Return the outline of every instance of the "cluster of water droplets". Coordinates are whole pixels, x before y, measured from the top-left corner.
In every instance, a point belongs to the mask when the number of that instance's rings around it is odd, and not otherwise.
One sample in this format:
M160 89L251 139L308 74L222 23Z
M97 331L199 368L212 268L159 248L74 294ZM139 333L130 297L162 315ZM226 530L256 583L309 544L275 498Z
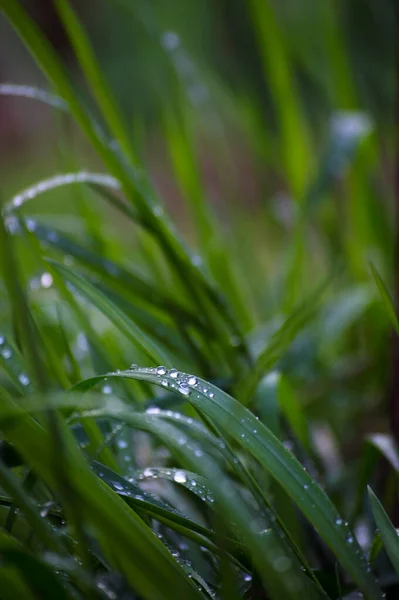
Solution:
M157 468L149 467L138 473L139 480L167 479L184 486L198 496L202 501L212 504L214 503L215 499L213 495L207 487L190 473L183 470L177 469Z
M214 392L201 382L193 375L182 373L174 368L168 369L164 366L158 366L157 368L148 370L157 376L160 380L161 385L166 388L174 389L185 396L189 396L194 391L207 395L210 399L214 398ZM137 370L138 366L134 364L129 368L132 370ZM149 412L150 408L146 411Z

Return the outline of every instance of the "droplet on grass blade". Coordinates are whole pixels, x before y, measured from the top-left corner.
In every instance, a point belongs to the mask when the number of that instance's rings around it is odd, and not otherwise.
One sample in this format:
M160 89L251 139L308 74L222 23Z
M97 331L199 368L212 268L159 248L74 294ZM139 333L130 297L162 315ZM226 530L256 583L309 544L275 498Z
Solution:
M174 481L178 483L184 483L188 480L184 471L176 471L176 473L174 475Z

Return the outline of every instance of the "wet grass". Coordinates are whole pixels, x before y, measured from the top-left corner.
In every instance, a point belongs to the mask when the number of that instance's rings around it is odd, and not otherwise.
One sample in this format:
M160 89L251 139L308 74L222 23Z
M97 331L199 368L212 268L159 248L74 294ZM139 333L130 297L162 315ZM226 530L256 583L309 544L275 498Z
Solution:
M274 130L264 131L257 97L226 92L217 77L203 75L176 32L162 29L162 20L143 12L139 24L161 56L174 100L159 107L158 126L185 216L181 221L155 188L146 156L147 130L135 116L132 130L105 80L89 38L67 0L54 1L92 99L86 104L52 46L16 0L0 0L0 6L48 79L50 92L8 84L0 87L0 93L45 103L60 116L60 170L3 200L1 225L0 420L0 600L45 598L148 599L200 598L298 600L396 597L398 589L397 533L387 513L395 520L399 460L385 405L390 368L389 335L398 325L390 294L393 235L380 141L388 125L366 111L351 80L349 55L327 36L325 50L337 84L333 107L320 134L313 129L294 81L296 64L272 3L249 2L247 15L276 120ZM255 203L238 198L230 180L236 155L228 129L232 122L245 138L259 187ZM69 134L76 127L103 164L92 171L73 151ZM204 143L219 178L215 202L198 152ZM284 194L276 195L262 177L262 172L281 180ZM326 30L342 34L336 13L324 15Z

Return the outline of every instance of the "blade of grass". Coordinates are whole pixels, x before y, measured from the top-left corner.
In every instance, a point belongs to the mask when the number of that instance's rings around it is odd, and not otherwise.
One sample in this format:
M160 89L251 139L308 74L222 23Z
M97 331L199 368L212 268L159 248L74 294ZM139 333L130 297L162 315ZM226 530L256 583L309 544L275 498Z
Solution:
M397 574L399 574L399 539L398 534L382 505L370 487L368 487L368 494L374 518L382 539L384 547L393 566Z

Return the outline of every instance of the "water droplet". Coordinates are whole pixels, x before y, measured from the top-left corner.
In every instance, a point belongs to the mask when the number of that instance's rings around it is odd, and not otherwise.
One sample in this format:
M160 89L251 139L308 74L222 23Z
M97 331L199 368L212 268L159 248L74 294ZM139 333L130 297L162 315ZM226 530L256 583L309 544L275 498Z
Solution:
M124 490L124 486L119 482L116 481L114 482L113 483L114 488L120 491L123 491Z
M175 482L180 483L184 483L188 480L184 471L176 471L173 478Z
M134 363L130 365L130 370L136 370L138 369L138 365Z
M12 353L11 349L6 347L1 351L1 355L5 360L9 359L12 355Z
M180 42L180 40L178 34L172 31L168 31L164 33L163 34L161 40L162 44L166 50L174 50L179 46Z
M5 337L4 336L0 336L0 345L3 345L5 341Z
M310 489L309 488L309 485L308 484L304 484L303 488L306 490Z
M30 381L26 374L21 373L18 377L18 379L23 386L25 386L29 385Z
M245 581L247 582L252 581L252 576L249 574L245 574L244 578L244 582Z
M35 231L37 227L37 222L30 218L27 218L25 222L26 227L30 233Z
M169 375L171 378L176 379L178 377L178 373L177 369L174 369L174 368L170 370Z
M343 524L343 520L341 518L337 518L335 521L335 523L337 526L341 526Z
M187 381L188 385L192 386L196 385L197 381L196 377L194 376L190 376Z
M117 443L118 448L123 449L127 448L128 446L128 444L126 440L120 439Z
M290 558L286 556L280 556L273 561L273 565L274 569L280 573L283 573L287 571L291 568L292 562Z
M209 398L212 398L210 399L214 398L214 393L212 392L209 393Z
M202 454L204 454L202 449L200 448L196 448L194 451L195 456L200 457L204 455Z
M165 387L169 387L167 386L169 385L167 380L165 379L164 379L161 381L161 385Z
M112 387L109 385L104 385L102 388L102 392L107 395L112 394Z
M54 231L50 231L47 233L47 237L48 241L55 243L59 241L59 234Z
M153 469L149 468L146 468L143 473L143 476L146 477L153 477L154 475L154 473Z
M50 288L53 283L53 278L51 274L47 272L46 272L41 275L40 280L41 286L44 288Z
M163 366L158 366L156 370L157 374L160 375L165 375L167 373L167 369Z
M161 411L162 410L158 407L153 406L155 407L150 407L145 410L146 414L159 414Z
M184 395L187 396L190 394L190 390L187 384L184 383L179 386L178 391Z
M351 535L349 535L346 539L346 540L348 544L352 544L354 541L354 537Z

